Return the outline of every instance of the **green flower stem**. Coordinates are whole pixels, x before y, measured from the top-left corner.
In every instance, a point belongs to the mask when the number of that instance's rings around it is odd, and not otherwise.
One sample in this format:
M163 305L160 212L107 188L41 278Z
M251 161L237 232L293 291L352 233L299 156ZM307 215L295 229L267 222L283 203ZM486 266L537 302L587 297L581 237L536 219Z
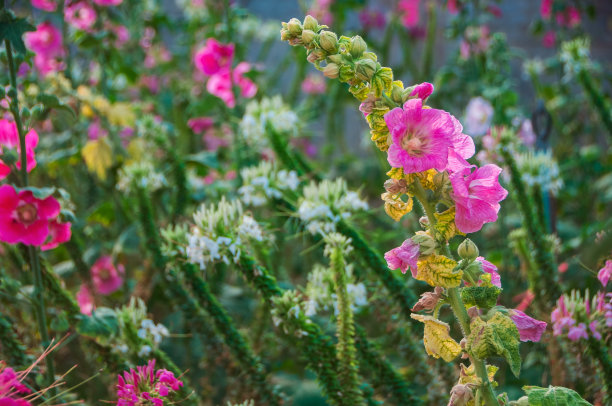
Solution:
M537 278L537 287L534 291L540 312L545 313L549 311L550 303L554 303L561 293L559 287L557 269L552 252L548 249L545 237L536 218L533 201L527 192L519 171L516 162L508 145L501 146L501 154L504 161L509 169L511 177L511 182L515 192L516 201L522 213L523 223L532 246L534 250L534 259L541 273Z
M578 75L578 80L583 87L593 105L599 114L602 122L606 128L610 136L612 136L612 108L607 100L594 83L590 74L585 69L581 69Z
M143 235L145 238L145 244L148 252L152 255L155 268L161 271L165 269L167 260L162 253L161 248L161 243L159 231L155 224L152 204L146 190L142 188L138 187L137 192L139 206L140 222Z
M359 365L356 359L355 338L355 330L350 300L348 296L347 287L346 265L342 247L334 247L330 256L331 267L334 277L337 299L338 314L337 319L337 334L338 340L337 347L337 352L339 371L339 381L343 388L343 397L352 405L364 405L364 400L363 395L359 387L358 371Z
M8 361L9 365L16 368L29 366L33 360L26 352L27 348L22 344L13 329L13 323L4 315L0 311L0 341L2 344L0 348L4 357Z
M260 359L254 352L248 343L246 338L238 331L232 319L217 299L210 290L207 284L198 273L194 265L186 262L182 267L181 270L192 289L197 299L204 308L210 314L214 321L217 332L224 337L224 341L229 347L237 361L248 371L248 377L257 388L262 400L271 405L278 405L282 404L282 400L280 396L268 382L266 370Z
M395 401L396 405L418 405L423 403L413 392L405 380L388 360L385 359L376 346L368 341L365 330L356 324L355 329L356 329L355 344L360 356L360 370L363 375L370 376L374 381L375 386L388 388L388 391Z
M594 359L598 361L603 379L602 378L604 397L604 404L612 404L612 359L609 352L609 349L602 340L597 340L593 337L589 335L588 343L588 347Z
M427 5L428 16L427 27L427 34L423 59L423 68L421 74L421 81L429 79L431 75L433 60L433 51L436 37L437 19L437 14L436 10L437 4L433 1L429 1Z

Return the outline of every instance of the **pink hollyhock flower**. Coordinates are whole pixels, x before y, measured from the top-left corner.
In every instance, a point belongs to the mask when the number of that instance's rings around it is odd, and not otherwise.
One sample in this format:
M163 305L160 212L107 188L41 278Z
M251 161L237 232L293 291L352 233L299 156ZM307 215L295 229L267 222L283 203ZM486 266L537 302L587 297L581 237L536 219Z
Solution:
M230 144L230 140L226 136L223 131L217 131L213 128L208 129L202 137L208 151L215 151L222 147L228 147Z
M36 27L36 31L24 33L24 41L27 47L29 48L37 54L42 54L48 56L62 56L64 52L62 41L63 41L61 31L49 22L43 22Z
M424 102L426 101L429 96L433 93L434 89L434 88L433 84L426 82L425 82L415 86L413 90L410 95L411 96L415 96L419 98Z
M232 74L234 82L237 84L240 89L240 95L244 98L250 98L254 97L258 89L256 84L252 81L243 75L251 70L251 65L246 62L240 62L234 69Z
M494 5L490 5L486 7L487 11L497 18L501 18L502 16L502 11L500 7Z
M597 277L604 287L604 289L607 285L609 281L612 276L612 260L607 260L605 263L604 267L599 270L598 275Z
M124 269L123 265L120 265L116 268L113 263L111 256L106 255L99 258L94 264L91 269L91 273L94 287L97 293L104 295L108 295L120 289L123 283L123 279Z
M580 24L581 20L581 17L579 11L573 6L569 6L565 13L567 13L566 18L567 23L570 28L573 28Z
M553 0L542 0L540 6L540 13L543 19L550 19L552 12Z
M313 95L317 94L321 94L325 93L326 88L326 84L324 78L319 74L309 74L304 80L301 85L301 88L304 93Z
M553 31L549 31L544 34L544 35L542 39L543 46L547 48L551 48L555 46L556 37L556 33Z
M458 7L457 0L448 0L447 5L448 12L454 15L458 13L459 11Z
M80 308L80 312L86 315L91 316L94 309L95 308L93 296L88 288L85 284L82 284L79 290L76 295L76 299L78 304Z
M97 19L97 14L94 8L86 1L79 1L75 2L72 2L66 5L64 9L64 16L67 22L74 27L80 30L86 31L90 31Z
M470 100L466 108L465 127L466 132L470 135L476 137L486 134L490 127L493 117L494 112L493 107L487 100L481 97L475 97Z
M195 134L201 134L207 130L213 127L214 123L213 119L209 117L197 117L188 120L187 124Z
M137 366L136 370L124 371L123 376L119 375L116 387L118 400L117 401L117 406L133 406L143 404L153 404L157 406L163 405L162 397L167 397L177 391L183 386L183 382L176 378L172 372L162 369L155 371L155 360L150 360L146 366Z
M410 239L408 239L403 242L401 246L393 249L385 253L384 257L387 262L388 267L392 270L398 269L399 268L404 275L409 267L414 278L417 274L417 263L419 255L419 244L415 243Z
M53 221L49 222L49 236L46 243L41 246L41 250L44 251L50 250L56 248L60 244L70 240L71 236L71 223L61 223L56 219Z
M111 6L115 6L119 5L124 1L122 0L94 0L92 1L98 5L105 7Z
M379 29L384 28L386 24L386 20L385 16L381 11L372 9L364 8L359 14L359 19L362 25L364 30Z
M488 164L480 168L470 164L457 154L454 150L449 150L449 165L450 179L453 190L451 195L456 205L456 213L455 220L457 228L464 233L471 233L480 230L485 223L496 221L500 207L499 202L507 197L507 191L499 184L498 177L501 172L501 168L493 164ZM472 173L472 167L476 169Z
M16 373L11 367L4 367L3 362L0 362L0 405L5 406L32 406L31 402L20 395L28 395L32 391L20 382L24 379L25 373L23 372Z
M60 206L56 199L51 196L44 199L37 199L30 190L23 190L18 192L10 185L2 185L0 188L0 241L11 244L22 243L26 245L32 245L39 246L44 244L50 232L50 222L55 221L60 212Z
M501 278L495 265L488 261L484 257L480 256L475 259L475 260L481 263L483 271L491 275L491 283L495 286L500 288L502 287L501 282Z
M205 46L199 49L194 55L194 63L197 68L206 75L213 75L227 69L231 68L234 52L234 44L223 44L219 42L214 38L208 38Z
M404 26L409 29L417 26L419 22L420 18L420 0L400 0L397 7L399 12L401 16L401 21Z
M456 129L455 125L449 114L441 110L433 109L423 109L421 98L409 99L402 108L395 108L384 115L384 119L392 137L392 143L388 150L388 161L391 166L403 169L405 173L421 172L434 168L442 171L446 167L448 159L448 150L453 144L452 140Z
M573 326L569 328L568 337L571 341L577 341L582 338L587 339L588 339L588 336L586 327L585 323L580 323L576 326Z
M250 66L247 62L242 62L237 65L233 71L227 70L223 70L211 76L207 83L207 88L208 92L218 97L224 101L228 107L232 108L235 107L236 102L232 86L234 83L240 90L240 96L244 98L251 98L257 93L257 87L255 83L242 75L250 70Z
M9 149L16 149L19 160L16 163L16 168L21 169L21 164L20 155L21 151L19 137L16 125L14 122L4 119L0 119L0 154L4 153L4 148ZM30 172L36 165L35 154L34 150L38 143L39 138L37 132L32 129L27 133L25 138L26 150L26 162L27 172ZM0 180L6 178L12 169L0 159Z
M57 5L57 0L31 0L31 5L34 7L48 12L52 12L56 11L58 4Z
M517 305L515 309L518 310L522 311L526 310L528 306L532 303L535 298L535 294L529 290L528 290L523 293L515 296L512 301L516 301L520 300L519 304Z
M567 262L562 262L562 263L558 265L558 272L560 273L564 273L568 271L569 266Z
M521 311L514 309L510 309L509 312L510 317L518 328L521 341L531 341L536 342L540 341L542 335L546 329L547 324L548 323L531 318Z
M89 140L96 140L100 138L108 135L108 131L102 127L102 126L99 119L95 119L95 120L91 122L89 126L87 131L88 135Z

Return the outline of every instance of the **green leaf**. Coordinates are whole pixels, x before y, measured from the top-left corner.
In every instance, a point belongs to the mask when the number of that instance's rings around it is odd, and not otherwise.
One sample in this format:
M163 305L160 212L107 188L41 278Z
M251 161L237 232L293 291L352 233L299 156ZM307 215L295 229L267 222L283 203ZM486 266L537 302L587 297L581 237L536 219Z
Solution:
M58 97L54 95L50 94L40 93L37 97L38 102L42 104L47 109L51 109L62 110L69 113L74 117L76 117L76 115L72 108L60 101Z
M203 151L196 154L189 155L185 158L185 162L190 163L195 163L203 166L209 168L218 169L219 165L217 159L216 154L207 151Z
M535 386L524 386L523 389L528 397L528 404L531 406L593 406L585 400L576 392L574 390L563 387L559 387L549 386L548 388L544 388Z
M496 305L498 297L502 290L498 287L472 286L463 288L461 292L461 296L464 303L467 307L474 306L484 309L489 309Z
M99 307L93 311L92 316L83 316L77 326L77 332L82 335L94 338L105 338L117 334L119 327L117 317L113 309L103 307Z
M62 332L67 331L70 326L65 312L60 312L58 315L51 320L50 327L57 332Z
M467 351L479 359L484 360L489 357L494 356L501 356L505 358L508 363L513 374L518 377L521 366L521 359L519 351L520 337L518 330L512 319L498 311L492 318L485 322L481 317L477 317L470 323L471 332L467 339Z
M57 188L53 187L49 187L39 188L31 186L30 186L28 187L19 188L19 191L31 191L34 197L38 199L44 199L54 194Z
M25 32L37 30L37 29L24 18L16 18L13 13L7 10L3 10L0 14L0 42L9 41L17 52L24 54L26 51L25 45L22 37Z

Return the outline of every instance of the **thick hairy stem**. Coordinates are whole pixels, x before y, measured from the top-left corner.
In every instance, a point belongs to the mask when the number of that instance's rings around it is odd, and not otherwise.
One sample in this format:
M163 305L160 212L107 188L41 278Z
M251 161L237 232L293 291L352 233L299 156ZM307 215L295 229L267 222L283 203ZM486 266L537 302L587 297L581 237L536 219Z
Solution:
M207 284L199 275L193 264L185 263L181 269L187 281L188 281L196 297L213 319L218 334L224 336L224 341L228 346L236 359L249 373L249 378L257 388L257 392L266 403L272 405L279 405L283 402L280 396L268 382L267 374L265 368L260 359L254 352L247 340L238 330L232 319L217 299L210 290Z
M26 367L30 365L33 359L26 352L27 348L21 343L17 335L13 329L13 322L0 312L0 352L8 362L10 366L17 367Z
M385 388L397 405L418 405L422 403L421 401L413 392L406 381L388 360L385 359L376 346L368 341L365 330L359 326L356 326L356 332L355 343L361 360L360 367L361 374L372 378L374 385L378 388Z
M152 256L155 267L159 270L163 270L166 265L166 259L161 251L161 244L159 231L155 224L152 204L146 190L142 188L137 188L137 192L139 205L140 222L147 249Z
M600 91L596 87L590 74L583 69L580 72L578 76L579 81L583 87L593 105L599 114L602 122L606 128L610 136L612 136L612 108L608 101Z
M508 145L501 148L501 154L510 172L512 185L515 192L516 201L522 213L523 221L524 226L527 232L527 236L534 250L534 259L541 273L537 278L538 284L537 289L534 293L538 302L539 311L543 313L548 312L549 303L554 303L560 294L557 269L552 252L547 246L547 242L536 218L533 201L527 192L514 158Z
M342 247L334 247L330 257L331 267L334 277L337 299L337 335L338 339L337 348L337 354L339 366L339 379L340 383L343 387L343 395L351 405L364 405L363 395L359 387L358 369L359 367L356 359L355 338L355 331L350 300L348 296L347 287L346 266Z

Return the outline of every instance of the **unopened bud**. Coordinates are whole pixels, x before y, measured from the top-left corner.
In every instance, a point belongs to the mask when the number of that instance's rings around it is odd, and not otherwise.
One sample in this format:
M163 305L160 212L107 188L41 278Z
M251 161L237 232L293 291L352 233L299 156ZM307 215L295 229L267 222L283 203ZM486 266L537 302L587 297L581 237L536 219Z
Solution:
M429 220L427 216L421 216L423 217L419 218L419 224L420 224L422 228L427 229L425 228L429 228L430 222L429 224Z
M334 63L328 63L323 70L323 74L327 77L333 79L338 77L339 75L339 70L340 70L338 65Z
M392 85L391 92L391 99L395 102L401 105L402 103L402 97L403 89L399 85L394 82Z
M343 58L341 54L330 54L332 55L328 55L327 58L328 62L336 63L337 64L341 65L343 61Z
M9 97L9 98L14 99L17 97L17 91L15 87L10 87L7 93Z
M407 189L407 183L405 179L389 179L385 181L384 186L385 190L390 193L396 195L400 193L406 193Z
M288 41L291 37L291 36L290 32L286 29L282 29L281 32L281 40L284 41Z
M411 310L414 312L416 312L424 310L430 312L434 310L439 301L441 297L441 292L426 292L421 295L419 300L413 307Z
M328 31L321 31L320 36L320 41L321 48L330 53L335 53L337 50L337 44L338 40L336 34L332 32Z
M316 34L314 31L310 30L303 30L302 33L302 40L304 44L308 45L315 39L316 35Z
M302 27L301 23L298 19L294 18L292 18L287 24L287 30L294 36L300 35L302 32Z
M355 73L354 69L351 66L347 65L343 65L340 69L340 73L339 77L341 82L348 82L354 79Z
M457 252L461 258L471 262L475 260L479 253L478 247L467 237L459 246Z
M29 109L27 107L23 107L21 110L21 114L22 118L27 119L29 119L31 115L31 113Z
M311 15L307 15L304 20L303 25L303 29L306 30L310 30L315 32L316 34L318 27L318 21L313 17Z
M325 51L319 49L316 49L312 50L308 53L307 60L311 63L313 63L321 61L325 59Z
M469 402L469 401L473 399L473 391L468 385L458 384L451 389L451 397L448 406L466 406Z
M376 70L376 62L368 58L358 60L355 64L355 76L359 79L365 81L370 81Z
M361 56L366 50L367 49L367 45L361 36L357 35L351 39L351 55L356 58Z

